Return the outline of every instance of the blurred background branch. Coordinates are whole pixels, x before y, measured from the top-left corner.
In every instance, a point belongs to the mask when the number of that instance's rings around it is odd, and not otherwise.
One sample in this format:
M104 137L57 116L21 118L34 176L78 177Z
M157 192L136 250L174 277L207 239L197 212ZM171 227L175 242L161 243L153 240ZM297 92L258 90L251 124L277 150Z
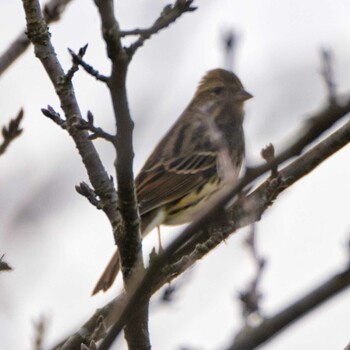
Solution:
M10 44L10 46L0 55L0 75L19 57L23 54L28 47L30 43L30 41L27 36L25 30ZM72 0L50 0L44 7L43 11L45 20L47 24L49 24L59 20L66 7Z
M294 302L289 306L272 316L264 319L262 321L258 326L246 326L236 335L232 345L226 349L228 350L251 350L266 342L271 340L280 332L297 320L304 316L315 308L320 306L331 298L343 291L350 286L350 264L349 262L345 269L331 277L322 284Z
M0 272L4 272L11 271L12 269L12 268L4 259L5 255L3 254L0 258Z
M10 120L8 126L3 126L2 129L3 142L0 145L0 157L6 151L8 147L12 142L13 141L22 134L23 130L23 129L20 128L20 124L22 120L23 116L23 109L21 109L15 118Z

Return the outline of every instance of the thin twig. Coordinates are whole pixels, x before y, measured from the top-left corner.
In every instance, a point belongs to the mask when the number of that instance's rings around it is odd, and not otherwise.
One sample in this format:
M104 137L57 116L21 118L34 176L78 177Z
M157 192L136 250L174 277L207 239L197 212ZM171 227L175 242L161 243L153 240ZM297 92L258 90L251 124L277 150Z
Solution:
M78 54L79 55L74 54L72 67L70 68L65 76L65 78L67 81L71 81L75 73L78 71L79 67L79 61L77 60L82 60L82 59L86 52L88 45L87 43L86 45L80 48ZM72 56L73 51L70 49L68 49Z
M336 96L336 87L334 74L333 67L333 55L331 50L323 48L322 50L321 48L321 59L322 63L321 74L325 83L327 90L328 99L330 104L335 104L337 103Z
M278 175L278 167L276 163L274 163L275 159L275 151L274 147L271 143L261 150L261 155L271 167L271 176L272 178L276 178Z
M138 39L126 49L128 55L130 59L131 59L137 50L139 48L143 45L145 41L158 32L163 29L167 27L172 23L176 21L180 16L186 12L191 12L196 10L196 7L192 6L193 0L176 0L175 4L165 6L159 17L157 19L152 25L152 26L146 29L138 29L127 31L121 31L120 34L121 36L132 35L139 35Z
M135 28L137 29L127 30L122 30L120 31L120 35L121 37L132 36L141 35L148 32L149 30L149 28L145 28L141 29L142 28Z
M66 120L62 119L59 113L54 110L49 104L46 109L42 108L41 110L44 115L50 119L55 123L62 128L62 129L67 130L67 125Z
M89 187L89 185L84 182L81 182L79 185L75 186L76 191L81 195L88 199L89 202L98 209L101 209L100 203L94 190Z
M23 129L20 128L20 124L22 120L23 116L23 109L21 109L15 118L10 120L9 125L7 126L3 126L2 131L3 141L0 145L0 155L2 155L6 150L11 143L13 141L22 134L23 130Z
M105 76L101 74L90 65L85 62L82 58L82 56L78 54L78 55L74 53L75 52L70 49L68 49L68 50L71 55L73 60L73 64L77 64L82 66L86 72L96 78L96 80L106 83L108 82L109 77Z
M89 140L94 140L98 138L102 138L114 144L115 142L115 136L108 133L103 130L102 128L94 126L94 119L93 114L89 111L88 110L87 117L87 121L82 119L77 120L75 127L92 132L93 133L89 135Z

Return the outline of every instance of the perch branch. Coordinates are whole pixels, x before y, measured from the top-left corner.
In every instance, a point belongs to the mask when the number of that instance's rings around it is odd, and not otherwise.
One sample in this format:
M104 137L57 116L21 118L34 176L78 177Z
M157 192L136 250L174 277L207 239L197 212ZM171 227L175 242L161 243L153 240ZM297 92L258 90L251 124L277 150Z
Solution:
M277 196L282 191L312 170L331 155L350 142L350 120L344 126L294 161L280 172L281 177L285 182L271 187L270 178L266 181L256 190L247 197L238 199L230 209L223 215L223 207L248 184L263 174L271 168L271 164L266 164L250 169L235 187L231 189L220 198L215 205L204 213L199 219L192 223L180 234L148 268L145 275L126 306L118 321L114 324L101 345L101 349L107 349L107 345L119 334L123 326L132 314L142 303L145 298L149 298L153 290L176 277L196 261L201 258L231 234L239 228L259 220L262 214ZM293 156L307 145L306 141L310 142L314 141L313 135L319 135L322 128L316 125L318 120L324 125L324 119L329 119L328 113L333 116L333 120L340 118L350 111L350 103L348 101L347 108L336 106L332 108L327 107L325 112L319 114L320 118L314 120L310 135L301 135L303 141L298 140L271 163L276 164L277 159L282 162ZM166 263L176 263L179 270L175 271L170 268L175 266L166 267ZM178 263L182 257L181 264ZM318 133L313 132L318 129ZM164 267L164 272L160 272Z

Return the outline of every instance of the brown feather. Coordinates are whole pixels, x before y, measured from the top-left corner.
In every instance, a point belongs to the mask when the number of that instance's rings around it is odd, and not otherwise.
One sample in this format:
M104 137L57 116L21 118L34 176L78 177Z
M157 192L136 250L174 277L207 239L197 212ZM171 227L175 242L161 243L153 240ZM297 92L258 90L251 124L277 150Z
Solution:
M160 224L177 224L191 221L203 207L211 197L215 193L221 188L221 177L223 173L220 162L223 145L231 161L232 165L233 176L237 176L244 156L243 114L243 102L253 96L245 91L242 84L236 75L223 69L214 69L206 74L201 81L193 98L183 113L162 139L152 153L141 170L135 181L142 222L142 235L145 236L151 229ZM117 250L94 289L94 294L101 290L107 290L112 284L119 270L119 255ZM213 135L213 125L218 135Z

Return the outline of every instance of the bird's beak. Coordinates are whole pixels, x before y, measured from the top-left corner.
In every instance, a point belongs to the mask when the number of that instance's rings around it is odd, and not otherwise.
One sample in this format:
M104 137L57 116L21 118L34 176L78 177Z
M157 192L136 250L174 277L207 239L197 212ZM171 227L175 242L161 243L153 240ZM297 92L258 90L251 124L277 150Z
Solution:
M254 96L246 91L246 90L243 89L241 90L235 94L235 98L239 101L243 102L247 100L252 98Z

